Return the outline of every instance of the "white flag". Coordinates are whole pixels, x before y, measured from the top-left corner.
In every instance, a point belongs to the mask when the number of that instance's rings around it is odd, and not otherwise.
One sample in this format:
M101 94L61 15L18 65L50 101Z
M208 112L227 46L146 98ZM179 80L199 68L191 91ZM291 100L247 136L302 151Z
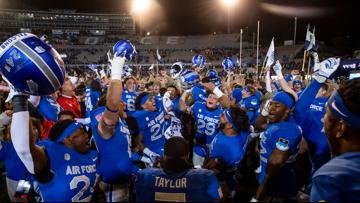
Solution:
M310 27L308 24L307 29L306 37L304 47L305 50L308 51L312 49L316 49L315 44L315 28L314 26L313 33L310 31Z
M268 67L275 63L275 50L274 43L274 39L273 37L269 47L268 51L266 55L266 59L267 59L265 67Z
M156 51L157 59L160 63L161 60L161 55L159 54L159 50L158 49Z
M153 70L154 66L154 64L152 64L149 68L149 70Z

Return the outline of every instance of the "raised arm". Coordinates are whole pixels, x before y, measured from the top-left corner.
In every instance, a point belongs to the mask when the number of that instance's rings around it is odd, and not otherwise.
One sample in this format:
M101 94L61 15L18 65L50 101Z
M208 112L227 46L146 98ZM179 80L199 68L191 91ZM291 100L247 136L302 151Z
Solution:
M28 102L26 97L22 95L17 95L12 98L12 102L14 111L11 126L11 136L14 147L19 157L27 169L31 174L35 174L36 178L41 182L46 182L50 180L52 176L49 165L49 160L43 148L35 145L35 141L34 136L32 136L30 120L30 116L28 110Z
M278 59L273 67L273 71L274 70L277 76L277 78L279 82L279 84L283 91L287 92L293 95L296 101L298 100L298 96L295 92L288 84L285 80L282 73L282 67Z
M99 123L98 128L101 136L105 139L109 139L113 136L116 125L119 120L119 111L121 103L122 89L122 81L121 81L123 69L124 64L126 59L122 56L114 56L113 58L109 56L109 61L111 65L110 67L111 71L111 77L108 89L106 100L106 108L103 116Z

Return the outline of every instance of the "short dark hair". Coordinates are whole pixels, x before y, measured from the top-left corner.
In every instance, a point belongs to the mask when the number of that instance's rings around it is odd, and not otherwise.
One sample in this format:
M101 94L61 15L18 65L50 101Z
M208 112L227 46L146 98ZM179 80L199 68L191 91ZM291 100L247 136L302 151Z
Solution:
M151 93L145 92L140 93L136 98L135 103L135 110L143 110L142 105L141 107L141 102L142 98L150 94Z
M73 123L75 123L75 121L68 119L64 120L61 120L56 122L52 127L49 133L49 137L51 141L56 142L56 141L61 135L67 127Z
M229 112L230 110L230 115L233 123L240 133L240 131L249 131L250 127L250 123L249 118L245 110L239 107L230 107Z
M59 118L60 120L61 116L65 115L72 116L74 119L76 117L74 113L73 112L68 110L63 110L65 111L61 111L58 115L58 120Z
M131 79L134 80L135 84L136 82L136 81L135 77L131 76L127 77L124 79L124 84L129 80Z
M94 79L90 82L90 86L93 91L96 91L101 92L102 90L100 82Z

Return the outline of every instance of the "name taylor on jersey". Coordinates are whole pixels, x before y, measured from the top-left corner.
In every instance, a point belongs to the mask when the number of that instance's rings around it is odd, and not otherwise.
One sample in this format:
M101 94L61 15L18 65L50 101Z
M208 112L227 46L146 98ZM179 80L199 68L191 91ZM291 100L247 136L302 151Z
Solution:
M154 186L156 187L165 188L170 188L183 189L187 188L187 178L185 177L174 180L173 179L169 179L162 177L155 176L155 182Z

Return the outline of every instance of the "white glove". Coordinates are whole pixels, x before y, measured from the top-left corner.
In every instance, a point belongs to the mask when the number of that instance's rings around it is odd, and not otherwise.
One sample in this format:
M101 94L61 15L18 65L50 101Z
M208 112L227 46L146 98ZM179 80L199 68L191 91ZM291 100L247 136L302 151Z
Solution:
M141 161L148 165L152 165L152 160L150 158L143 156L140 158L140 162Z
M173 103L170 98L170 93L168 92L166 92L163 97L162 102L163 100L163 105L166 111L167 112L169 112L170 111L172 106L173 106Z
M13 97L17 95L23 95L23 93L19 92L16 90L15 91L15 87L4 77L2 77L3 79L8 85L10 89L7 99L6 98L5 102L9 102L11 103Z
M315 73L314 74L313 76L315 80L316 80L320 83L324 83L331 75L331 74L335 72L339 66L340 62L340 58L335 58L331 57L333 58L329 58L321 62L319 66L319 71Z
M314 73L318 71L320 66L319 58L317 52L313 51L310 51L312 60L314 64L313 71Z
M258 200L254 197L249 201L252 202L258 202Z
M265 103L265 104L261 112L261 115L265 117L267 117L269 114L269 108L270 100L267 100Z
M156 159L156 157L160 157L160 155L156 153L151 151L151 150L146 147L143 151L143 153L149 157L152 161L153 163Z
M120 80L121 80L123 72L123 68L126 58L122 56L114 56L109 52L107 53L108 57L108 60L110 64L111 75L111 79Z
M273 69L277 76L278 81L279 80L284 78L282 72L282 67L278 59L273 67Z

